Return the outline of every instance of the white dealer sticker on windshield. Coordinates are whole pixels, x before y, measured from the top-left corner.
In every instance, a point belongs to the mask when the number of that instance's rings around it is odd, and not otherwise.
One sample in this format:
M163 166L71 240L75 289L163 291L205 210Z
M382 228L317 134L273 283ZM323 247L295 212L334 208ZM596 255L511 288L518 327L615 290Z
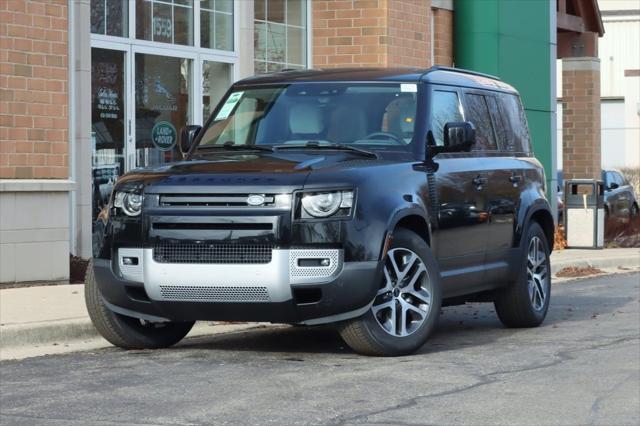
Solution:
M215 119L216 120L223 120L227 118L231 113L234 109L237 104L240 100L244 92L234 92L228 98L223 106L219 111Z
M416 93L417 91L417 85L413 83L407 83L405 84L401 84L401 92L407 92Z

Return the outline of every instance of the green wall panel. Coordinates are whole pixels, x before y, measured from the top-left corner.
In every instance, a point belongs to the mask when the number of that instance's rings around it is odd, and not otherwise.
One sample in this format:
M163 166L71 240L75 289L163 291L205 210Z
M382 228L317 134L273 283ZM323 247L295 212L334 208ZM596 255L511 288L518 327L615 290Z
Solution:
M454 16L454 61L456 67L492 74L511 84L520 92L527 115L535 153L544 166L550 195L555 193L556 181L556 174L553 161L555 134L553 127L555 120L555 72L555 33L551 30L555 31L555 9L549 0L456 0ZM555 207L555 197L551 196L550 201Z

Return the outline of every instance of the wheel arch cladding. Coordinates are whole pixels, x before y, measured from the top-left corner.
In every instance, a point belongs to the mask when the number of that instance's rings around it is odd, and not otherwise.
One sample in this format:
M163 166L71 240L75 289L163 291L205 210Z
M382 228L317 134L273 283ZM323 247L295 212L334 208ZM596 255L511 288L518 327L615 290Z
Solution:
M427 221L424 217L416 214L409 214L402 217L397 220L393 229L403 228L411 230L424 239L427 245L431 246L431 242L429 230Z
M555 227L553 219L550 212L545 209L538 209L531 214L530 222L536 222L540 225L544 232L546 237L550 252L553 250L554 241L554 237Z

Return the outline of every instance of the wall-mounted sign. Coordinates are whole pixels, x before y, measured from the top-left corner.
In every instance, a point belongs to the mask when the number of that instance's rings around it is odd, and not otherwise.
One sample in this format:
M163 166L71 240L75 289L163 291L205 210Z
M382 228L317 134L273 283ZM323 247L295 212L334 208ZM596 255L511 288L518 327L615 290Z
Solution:
M175 146L177 141L177 133L175 128L170 122L164 121L160 121L153 126L151 134L151 138L152 142L156 148L162 151L168 151L172 150Z

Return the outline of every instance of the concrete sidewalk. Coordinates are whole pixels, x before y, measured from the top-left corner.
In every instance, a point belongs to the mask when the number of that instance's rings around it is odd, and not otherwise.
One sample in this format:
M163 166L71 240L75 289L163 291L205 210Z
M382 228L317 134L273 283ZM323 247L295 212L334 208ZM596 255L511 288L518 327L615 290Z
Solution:
M66 352L74 350L108 346L107 342L100 338L90 322L84 303L84 287L80 285L51 285L4 289L0 289L0 360L26 356L33 352L38 354ZM552 255L552 271L554 275L564 268L573 266L578 267L589 266L611 272L640 268L640 249L580 250L569 249L556 252ZM189 336L203 335L230 332L263 326L257 323L230 324L224 323L203 322L196 325Z

